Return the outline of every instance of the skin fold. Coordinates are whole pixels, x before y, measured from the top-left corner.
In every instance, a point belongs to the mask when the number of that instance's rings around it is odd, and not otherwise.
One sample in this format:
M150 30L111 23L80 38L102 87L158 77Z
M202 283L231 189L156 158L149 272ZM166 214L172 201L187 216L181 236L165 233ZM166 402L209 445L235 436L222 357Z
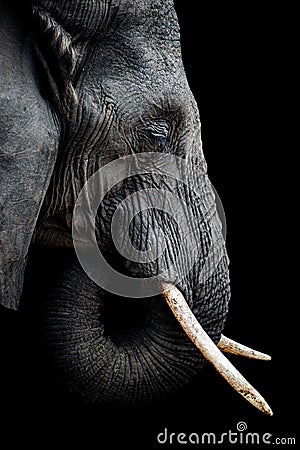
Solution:
M137 405L154 401L185 386L205 363L203 358L189 340L160 296L142 299L121 297L111 294L95 284L84 272L73 249L72 224L74 206L83 186L96 171L110 162L129 155L146 152L174 155L187 161L188 179L197 181L200 189L197 193L182 183L152 174L143 174L127 179L110 191L99 208L96 219L96 237L99 247L113 268L128 276L146 278L158 275L179 259L178 267L186 264L189 255L181 240L174 217L154 209L136 215L129 226L133 247L143 252L149 248L149 240L159 241L162 233L166 238L166 250L156 260L145 263L133 261L119 254L114 245L111 234L111 221L119 203L141 189L154 189L176 194L186 205L186 218L201 250L194 265L177 284L199 322L214 342L218 343L225 323L230 295L228 261L223 241L217 245L213 238L214 230L222 229L202 150L199 113L187 81L182 61L179 26L172 0L40 1L24 3L24 12L12 3L1 1L1 30L0 51L7 64L0 77L0 175L1 192L0 247L0 299L5 307L17 309L21 298L24 305L30 300L32 308L39 310L44 342L49 358L66 387L85 402L109 405ZM200 274L210 253L214 269L204 280ZM130 213L130 205L122 210L123 217ZM222 249L222 258L217 258L219 245ZM124 233L120 222L119 233Z

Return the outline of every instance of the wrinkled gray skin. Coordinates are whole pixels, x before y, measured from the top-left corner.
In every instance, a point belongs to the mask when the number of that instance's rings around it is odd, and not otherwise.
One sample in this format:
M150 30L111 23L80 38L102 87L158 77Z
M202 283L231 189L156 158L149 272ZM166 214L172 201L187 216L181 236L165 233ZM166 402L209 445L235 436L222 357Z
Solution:
M157 399L185 385L202 367L204 360L185 335L160 296L136 300L111 295L92 282L82 269L72 248L71 224L74 205L82 186L96 170L114 159L139 152L164 152L189 160L190 177L198 179L201 187L200 196L166 179L158 181L151 176L142 175L124 182L121 187L113 189L101 207L96 221L98 243L111 265L130 276L149 277L159 273L179 256L186 257L174 221L169 215L152 211L136 216L131 225L131 241L138 250L146 250L149 238L159 227L168 238L166 251L156 262L145 264L132 262L121 257L114 248L110 233L110 220L118 203L136 190L152 187L175 191L189 207L187 220L195 226L201 235L201 253L193 268L178 284L194 313L211 338L217 343L224 326L230 294L226 251L209 278L202 281L199 274L213 242L211 229L221 227L202 151L198 110L186 78L181 56L179 27L173 3L169 0L82 0L36 1L33 5L1 1L0 34L1 72L0 77L0 189L1 200L0 231L0 288L1 302L5 307L17 309L21 298L28 253L32 249L39 272L39 282L35 287L33 275L30 287L42 311L45 344L61 378L68 388L85 402L115 405L136 405Z

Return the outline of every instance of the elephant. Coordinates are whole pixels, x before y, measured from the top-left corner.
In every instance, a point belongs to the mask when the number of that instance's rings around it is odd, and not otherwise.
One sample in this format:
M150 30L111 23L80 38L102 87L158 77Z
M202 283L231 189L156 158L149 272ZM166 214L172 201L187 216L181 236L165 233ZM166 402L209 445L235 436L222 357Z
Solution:
M155 402L188 384L208 360L236 390L261 411L271 415L272 411L264 399L225 358L224 351L267 361L270 357L226 338L223 334L230 298L229 264L216 192L209 180L202 147L200 118L197 104L189 86L182 59L179 25L173 0L39 0L19 2L1 0L0 52L2 62L0 92L0 175L1 190L0 267L0 298L2 306L15 310L19 308L28 285L27 268L36 266L41 281L34 295L39 299L44 344L49 357L67 390L85 403L117 407ZM36 289L33 278L28 291Z

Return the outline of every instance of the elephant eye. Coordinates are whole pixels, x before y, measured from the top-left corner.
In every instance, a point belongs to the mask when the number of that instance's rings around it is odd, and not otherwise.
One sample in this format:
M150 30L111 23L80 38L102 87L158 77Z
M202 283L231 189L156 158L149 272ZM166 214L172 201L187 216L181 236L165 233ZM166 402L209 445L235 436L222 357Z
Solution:
M149 140L155 145L161 147L159 148L164 148L166 147L168 143L169 133L169 124L165 121L154 121L146 128L146 132Z
M152 141L155 143L160 144L158 145L165 146L167 143L167 136L160 135L155 133L152 133L151 136Z

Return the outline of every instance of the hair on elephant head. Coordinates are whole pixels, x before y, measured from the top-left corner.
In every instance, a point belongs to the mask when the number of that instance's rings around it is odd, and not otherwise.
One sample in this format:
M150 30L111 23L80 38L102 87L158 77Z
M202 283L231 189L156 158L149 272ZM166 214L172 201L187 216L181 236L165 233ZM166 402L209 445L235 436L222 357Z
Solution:
M157 400L187 384L208 359L240 394L264 412L271 414L271 410L261 396L239 373L224 356L224 351L262 359L270 358L222 336L230 295L228 261L215 193L208 178L201 142L199 112L187 81L181 55L179 26L172 0L84 0L80 2L67 0L40 0L24 3L22 12L14 3L1 0L0 52L7 62L1 73L0 181L1 185L0 274L1 304L8 308L17 309L25 286L24 302L33 292L41 308L45 344L60 376L67 387L85 402L109 405L136 405ZM26 282L25 270L29 254L31 277L35 270L40 279L37 287Z

